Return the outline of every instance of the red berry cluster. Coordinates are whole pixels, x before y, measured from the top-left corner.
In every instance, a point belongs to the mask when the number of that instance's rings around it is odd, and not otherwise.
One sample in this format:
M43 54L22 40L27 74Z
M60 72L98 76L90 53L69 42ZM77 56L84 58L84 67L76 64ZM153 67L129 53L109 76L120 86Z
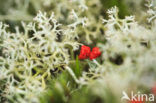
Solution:
M88 57L91 61L92 60L100 56L101 54L101 52L99 48L98 47L94 47L92 50L92 52L90 48L90 47L83 45L82 44L79 56L79 59L88 59Z
M156 82L155 85L151 88L153 89L151 89L153 94L156 96Z

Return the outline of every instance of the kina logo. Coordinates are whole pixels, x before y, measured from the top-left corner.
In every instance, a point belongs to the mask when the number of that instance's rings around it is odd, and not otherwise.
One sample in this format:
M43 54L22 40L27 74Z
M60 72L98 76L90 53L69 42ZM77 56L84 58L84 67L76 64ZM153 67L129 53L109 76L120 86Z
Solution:
M141 94L141 92L134 93L132 90L129 97L128 94L124 91L123 90L122 95L123 95L121 99L122 100L126 100L131 102L129 103L141 103L150 102L154 102L155 99L154 94Z

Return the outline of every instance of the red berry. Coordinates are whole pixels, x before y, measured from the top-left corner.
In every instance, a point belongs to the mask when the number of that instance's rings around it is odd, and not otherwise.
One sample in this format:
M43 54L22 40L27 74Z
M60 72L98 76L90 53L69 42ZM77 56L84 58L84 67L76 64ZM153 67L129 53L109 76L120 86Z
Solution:
M100 56L101 54L101 52L99 48L98 47L94 47L92 50L92 52L91 52L89 57L90 59L91 60L92 60Z
M145 97L143 100L140 98L141 99L137 98L137 100L132 100L128 103L145 103Z
M153 94L156 95L156 82L155 85L151 88L153 89L151 89Z
M82 46L81 47L80 54L79 55L79 59L87 59L89 57L90 53L91 52L90 47L84 45Z

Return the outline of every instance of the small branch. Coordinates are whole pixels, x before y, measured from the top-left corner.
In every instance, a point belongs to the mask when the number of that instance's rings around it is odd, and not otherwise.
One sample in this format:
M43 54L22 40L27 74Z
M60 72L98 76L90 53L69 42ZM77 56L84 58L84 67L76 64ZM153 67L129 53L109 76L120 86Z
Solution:
M100 65L94 58L93 61L97 66L101 66Z
M68 72L73 78L75 81L75 82L79 84L80 83L76 76L70 67L67 66L65 67Z

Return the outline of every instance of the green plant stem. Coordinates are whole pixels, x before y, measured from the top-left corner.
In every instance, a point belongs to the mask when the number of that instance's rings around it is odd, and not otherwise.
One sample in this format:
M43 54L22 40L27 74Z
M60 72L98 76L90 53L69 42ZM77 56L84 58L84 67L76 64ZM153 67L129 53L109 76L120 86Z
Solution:
M75 81L75 82L79 84L80 83L76 76L70 67L67 66L65 67L68 72L73 78Z

